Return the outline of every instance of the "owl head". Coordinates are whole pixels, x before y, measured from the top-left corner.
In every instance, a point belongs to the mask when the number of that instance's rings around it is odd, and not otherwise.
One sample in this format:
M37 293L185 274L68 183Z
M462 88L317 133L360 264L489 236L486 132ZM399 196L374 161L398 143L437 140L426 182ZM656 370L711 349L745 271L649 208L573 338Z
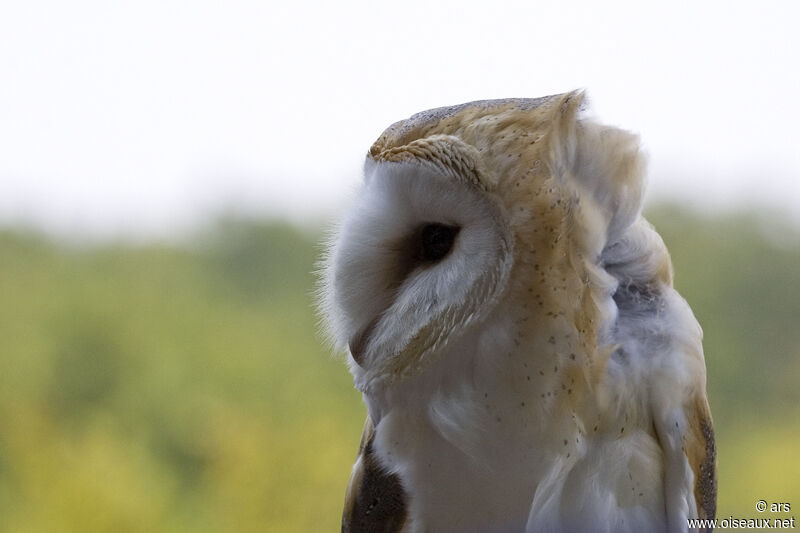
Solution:
M479 330L494 313L508 315L512 323L525 320L528 334L554 331L544 323L560 316L583 330L583 337L602 336L602 301L609 290L609 277L603 269L602 251L619 239L639 215L643 188L644 162L635 135L599 124L584 115L584 94L577 91L543 98L480 101L422 112L390 126L370 148L365 161L363 184L332 241L325 261L322 306L331 335L338 347L349 351L350 368L361 391L390 386L423 373L453 342Z

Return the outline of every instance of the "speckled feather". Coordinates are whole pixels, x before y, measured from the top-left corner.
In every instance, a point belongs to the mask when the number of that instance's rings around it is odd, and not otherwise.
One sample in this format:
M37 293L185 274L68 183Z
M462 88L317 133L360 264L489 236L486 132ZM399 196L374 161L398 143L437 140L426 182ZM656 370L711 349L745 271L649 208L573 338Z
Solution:
M369 409L365 435L348 491L343 523L344 531L528 531L685 531L687 517L714 517L716 496L714 438L706 394L701 330L684 300L673 289L669 256L657 232L640 216L645 165L635 136L584 117L582 92L538 98L483 101L423 112L389 127L368 151L363 189L342 224L328 255L322 305L335 344L350 351L350 369ZM408 255L419 227L431 223L449 224L461 228L451 253L438 264L419 264Z

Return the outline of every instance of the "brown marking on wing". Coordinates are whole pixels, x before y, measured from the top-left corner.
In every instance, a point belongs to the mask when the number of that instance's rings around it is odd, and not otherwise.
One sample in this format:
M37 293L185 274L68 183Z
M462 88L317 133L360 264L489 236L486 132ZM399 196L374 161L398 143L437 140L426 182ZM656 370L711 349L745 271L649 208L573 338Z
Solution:
M689 433L686 440L685 451L695 477L695 488L694 492L699 519L713 519L716 515L717 486L716 471L716 455L715 438L709 406L705 397L698 396L694 409L689 416Z
M398 476L386 472L379 462L373 450L374 430L371 420L367 415L359 449L359 455L348 485L345 501L342 523L342 533L399 533L407 522L406 496Z

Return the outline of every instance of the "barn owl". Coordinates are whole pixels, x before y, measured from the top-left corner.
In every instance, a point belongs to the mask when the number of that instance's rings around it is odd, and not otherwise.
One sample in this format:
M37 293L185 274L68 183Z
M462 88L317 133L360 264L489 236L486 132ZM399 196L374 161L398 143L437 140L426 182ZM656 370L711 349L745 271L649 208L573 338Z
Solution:
M540 98L480 101L422 112L388 127L367 152L362 186L332 240L325 261L321 303L333 341L347 356L351 373L367 407L367 419L345 498L343 532L669 532L689 530L687 518L714 518L716 505L715 444L706 392L702 332L685 300L673 289L671 261L661 238L641 214L645 165L635 135L597 122L586 114L582 91Z

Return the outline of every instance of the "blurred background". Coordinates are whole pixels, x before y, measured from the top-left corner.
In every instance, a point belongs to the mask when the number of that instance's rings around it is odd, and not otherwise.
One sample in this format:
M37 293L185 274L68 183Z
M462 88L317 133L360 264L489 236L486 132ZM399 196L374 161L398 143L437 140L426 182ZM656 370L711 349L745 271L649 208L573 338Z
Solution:
M345 487L358 443L365 410L341 359L328 353L312 309L315 264L326 227L345 210L367 148L387 125L423 109L478 99L539 96L585 87L597 118L639 132L651 159L647 212L673 253L677 285L704 326L709 395L719 439L719 517L766 517L754 510L757 499L800 506L800 155L796 130L800 117L800 39L795 27L800 14L797 2L701 2L682 8L666 2L443 2L439 3L87 2L27 2L0 3L0 532L128 532L337 531Z

